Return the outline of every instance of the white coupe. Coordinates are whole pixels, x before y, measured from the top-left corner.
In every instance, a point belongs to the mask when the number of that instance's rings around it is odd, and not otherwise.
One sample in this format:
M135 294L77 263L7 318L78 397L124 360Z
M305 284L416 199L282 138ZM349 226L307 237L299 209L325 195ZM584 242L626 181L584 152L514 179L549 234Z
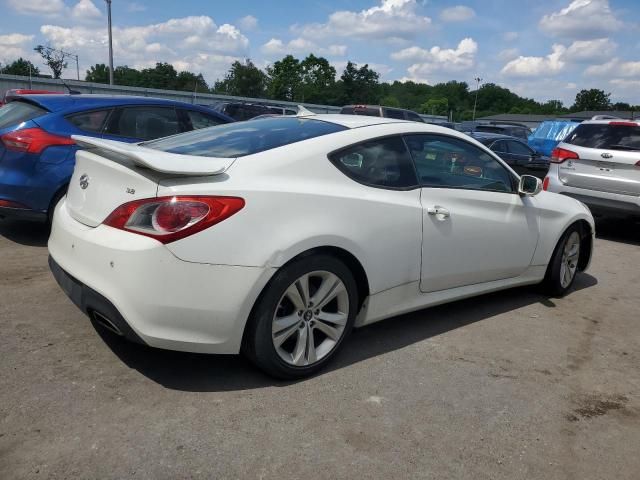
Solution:
M81 147L67 197L57 206L49 244L51 270L64 291L95 322L127 338L154 347L194 352L245 354L261 369L280 378L299 378L317 371L335 356L351 329L407 312L487 292L542 282L550 295L563 295L571 286L577 273L589 266L595 229L592 217L585 205L568 197L542 191L538 178L516 175L503 161L475 140L453 130L432 125L374 117L338 115L309 115L296 117L274 117L213 127L136 145L80 136L74 138Z

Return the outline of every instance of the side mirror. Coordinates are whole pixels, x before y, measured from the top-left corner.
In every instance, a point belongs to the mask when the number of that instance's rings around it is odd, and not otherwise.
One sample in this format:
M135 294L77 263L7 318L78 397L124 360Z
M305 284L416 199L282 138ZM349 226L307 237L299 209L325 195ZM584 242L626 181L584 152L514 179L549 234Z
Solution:
M521 175L518 189L518 193L523 196L535 196L542 191L542 181L536 177L531 175Z

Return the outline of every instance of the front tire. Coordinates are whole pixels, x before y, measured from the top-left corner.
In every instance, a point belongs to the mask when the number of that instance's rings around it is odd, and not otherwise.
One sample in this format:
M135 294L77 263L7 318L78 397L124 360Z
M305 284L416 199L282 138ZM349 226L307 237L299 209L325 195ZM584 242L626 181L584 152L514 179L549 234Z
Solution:
M268 374L281 379L296 379L311 375L325 366L336 354L353 327L358 305L357 287L352 272L339 260L329 255L319 254L300 258L286 265L277 272L257 302L247 326L243 351L256 366Z
M548 267L543 283L543 287L548 294L555 297L562 297L568 292L572 285L578 272L578 267L580 256L582 233L579 225L571 225L563 235L559 241L555 249Z

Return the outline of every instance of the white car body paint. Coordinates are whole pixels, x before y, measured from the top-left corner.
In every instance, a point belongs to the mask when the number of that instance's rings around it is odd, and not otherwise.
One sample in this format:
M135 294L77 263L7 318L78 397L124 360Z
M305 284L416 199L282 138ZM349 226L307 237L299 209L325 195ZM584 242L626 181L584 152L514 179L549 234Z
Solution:
M425 307L519 285L541 282L555 247L562 234L574 221L585 220L594 232L592 216L579 201L546 192L533 196L487 191L441 188L390 190L362 185L347 177L326 158L329 152L369 139L405 133L435 133L455 137L476 145L516 174L488 149L460 132L432 125L380 118L337 115L313 115L315 119L343 124L350 129L234 159L213 159L216 166L205 176L193 176L193 172L205 170L206 158L191 158L182 172L179 155L162 155L162 164L154 163L149 147L136 154L136 146L121 147L99 139L82 139L83 144L99 149L79 152L68 196L58 206L49 243L50 254L62 269L112 302L133 329L148 345L178 350L215 353L238 353L243 332L255 301L276 270L301 253L315 248L328 247L343 249L358 260L367 274L369 294L355 324L359 326ZM164 245L156 240L102 225L103 220L119 205L136 199L178 195L217 195L242 197L247 204L241 211L222 222L193 235ZM447 209L451 216L429 215L428 209L437 206ZM91 186L85 190L78 186L80 176L87 174Z

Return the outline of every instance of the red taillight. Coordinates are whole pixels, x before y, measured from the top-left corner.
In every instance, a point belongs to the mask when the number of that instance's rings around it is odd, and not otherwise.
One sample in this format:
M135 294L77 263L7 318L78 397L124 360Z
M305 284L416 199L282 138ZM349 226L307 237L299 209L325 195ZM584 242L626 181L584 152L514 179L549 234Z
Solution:
M562 148L556 148L552 151L551 158L551 163L562 163L567 160L578 160L579 158L578 154L572 151Z
M202 196L177 196L152 198L133 201L122 205L114 210L103 223L111 227L151 237L165 244L181 239L201 231L228 218L243 208L245 204L244 199L236 197Z
M543 180L542 187L545 192L546 190L547 192L550 180L550 178L549 177L545 177Z
M30 128L26 129L13 131L0 136L0 139L8 150L35 154L40 153L48 147L62 145L74 145L75 143L71 138L52 134L45 131L39 128Z

